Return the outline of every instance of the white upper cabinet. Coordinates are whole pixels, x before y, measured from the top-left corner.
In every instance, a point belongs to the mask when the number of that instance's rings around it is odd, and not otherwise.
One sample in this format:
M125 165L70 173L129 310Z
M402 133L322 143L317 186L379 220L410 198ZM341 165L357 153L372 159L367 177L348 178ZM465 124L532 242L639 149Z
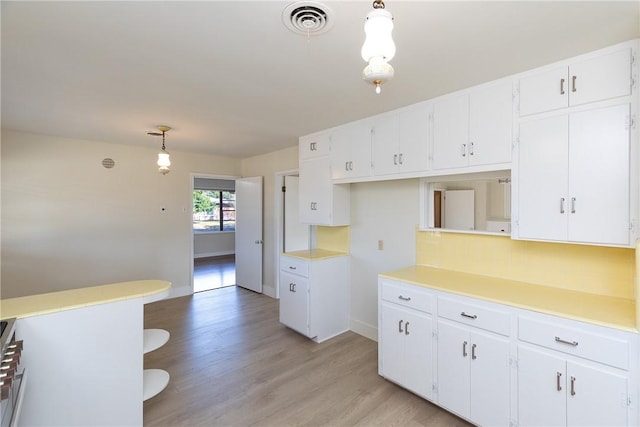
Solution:
M350 189L348 185L333 185L331 178L331 168L329 155L329 146L330 138L328 133L320 133L299 138L299 221L304 224L331 225L348 225L350 220Z
M531 120L521 123L518 162L514 170L518 184L518 212L516 238L627 246L631 244L630 199L630 130L628 124L630 117L630 104L623 104L609 107Z
M411 173L429 170L428 158L429 152L429 115L432 108L427 104L418 104L413 106L394 111L375 117L373 127L373 163L375 176L379 176L402 173Z
M330 137L328 133L319 133L310 135L299 138L299 159L304 160L321 157L328 156L330 147Z
M434 103L433 126L433 168L437 170L463 168L475 166L509 163L511 159L513 111L512 81L508 78L472 89L467 92L444 97Z
M631 95L632 80L631 76L632 60L632 49L627 46L614 51L581 60L565 65L533 73L520 79L520 98L519 107L521 116L555 110L623 96Z
M334 129L331 133L331 146L330 150L331 166L331 176L333 180L366 177L371 176L371 144L372 128L369 120L362 120L344 125Z

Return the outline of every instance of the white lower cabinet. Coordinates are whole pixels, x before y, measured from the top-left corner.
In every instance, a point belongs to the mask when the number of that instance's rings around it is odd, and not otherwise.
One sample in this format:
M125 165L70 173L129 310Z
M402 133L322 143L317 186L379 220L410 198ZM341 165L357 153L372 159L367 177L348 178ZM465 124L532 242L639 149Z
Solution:
M461 416L474 421L480 425L493 426L508 426L510 421L510 390L509 341L505 338L444 320L438 320L438 404Z
M345 256L317 259L302 259L283 255L280 259L279 290L280 303L279 314L280 322L292 329L312 339L317 342L321 342L347 331L349 327L350 290L348 285L349 273L349 257Z
M603 365L576 362L568 360L560 354L546 350L537 349L522 344L518 348L518 392L519 426L628 426L628 381L624 373L617 373Z
M382 304L381 321L382 348L381 352L384 356L384 364L380 366L382 376L401 385L419 395L428 399L432 400L433 371L431 363L432 357L432 319L430 315L419 311L405 308L386 302Z
M640 393L638 335L631 332L539 313L503 304L488 302L396 280L379 277L379 372L382 376L464 418L479 426L631 426L640 424L639 407L635 401Z

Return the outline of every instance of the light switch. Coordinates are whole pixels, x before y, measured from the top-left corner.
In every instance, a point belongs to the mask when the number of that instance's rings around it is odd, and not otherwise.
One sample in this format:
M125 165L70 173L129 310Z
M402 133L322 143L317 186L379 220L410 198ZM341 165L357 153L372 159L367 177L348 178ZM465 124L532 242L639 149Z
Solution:
M383 250L384 248L384 244L383 240L378 240L378 250Z

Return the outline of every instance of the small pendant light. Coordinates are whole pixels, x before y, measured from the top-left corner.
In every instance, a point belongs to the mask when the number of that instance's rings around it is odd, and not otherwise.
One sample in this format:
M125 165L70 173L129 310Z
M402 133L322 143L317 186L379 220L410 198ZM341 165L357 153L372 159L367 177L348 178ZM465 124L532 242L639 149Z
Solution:
M169 153L166 149L165 144L165 133L172 129L171 127L163 125L158 125L157 128L161 133L157 132L148 132L149 135L158 136L162 136L162 145L161 150L158 154L157 164L159 172L164 175L170 172L170 168L171 164Z
M364 80L374 84L376 93L379 94L383 83L394 77L394 69L388 62L394 57L396 50L395 44L392 37L392 31L394 26L392 14L385 10L385 6L383 0L375 0L373 3L373 10L368 13L364 27L366 38L361 50L362 57L368 64L364 69L362 74Z

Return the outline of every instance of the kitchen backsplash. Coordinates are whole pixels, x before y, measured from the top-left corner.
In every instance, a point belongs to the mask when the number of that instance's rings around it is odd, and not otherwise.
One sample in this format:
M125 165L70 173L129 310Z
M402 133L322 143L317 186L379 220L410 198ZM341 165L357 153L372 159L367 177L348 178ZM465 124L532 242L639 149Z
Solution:
M316 248L340 252L349 253L350 251L350 226L317 226L316 231Z
M620 248L513 240L508 237L489 235L471 234L431 231L417 231L416 244L416 264L481 275L492 276L542 285L616 297L635 299L636 250L627 248Z

